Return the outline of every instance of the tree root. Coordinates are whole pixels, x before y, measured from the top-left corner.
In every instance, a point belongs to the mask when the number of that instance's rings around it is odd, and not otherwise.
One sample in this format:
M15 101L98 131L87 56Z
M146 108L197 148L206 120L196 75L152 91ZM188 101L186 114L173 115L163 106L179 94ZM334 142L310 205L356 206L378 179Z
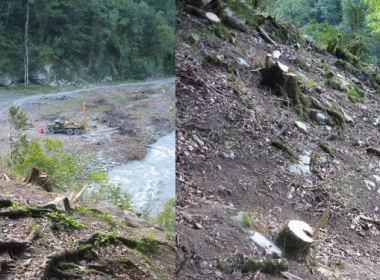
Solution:
M35 241L39 237L38 230L34 229L25 240L12 239L6 240L0 240L0 250L3 249L9 249L18 250L23 249Z
M0 198L0 208L7 207L13 206L12 205L12 201L7 199Z
M86 255L90 254L92 256L91 248L92 250L93 246L91 245L86 245L88 246L83 246L75 249L73 250L67 250L59 252L55 252L50 254L46 257L44 261L33 273L33 277L37 278L35 279L45 280L48 274L52 271L53 267L53 265L61 261L65 260L82 259L86 258Z
M153 239L148 239L144 238L140 239L136 239L104 233L97 232L89 237L88 239L78 241L78 244L89 244L93 245L97 244L112 243L112 244L121 243L127 247L131 249L143 250L147 249L147 251L154 251L156 246L159 245L168 247L171 251L175 252L175 247L165 242L163 242Z

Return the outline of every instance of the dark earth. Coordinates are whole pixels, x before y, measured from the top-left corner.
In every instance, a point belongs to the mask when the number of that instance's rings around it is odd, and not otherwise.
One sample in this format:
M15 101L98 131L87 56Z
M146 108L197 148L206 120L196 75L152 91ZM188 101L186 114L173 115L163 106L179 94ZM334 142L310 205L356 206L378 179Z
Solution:
M368 78L358 69L359 74L355 76L335 67L336 57L304 44L297 50L291 42L280 44L277 48L267 43L255 32L245 32L226 26L228 30L236 35L236 44L216 37L206 19L185 13L180 4L177 19L177 49L176 53L177 81L176 85L177 105L177 266L178 279L286 279L281 275L272 275L259 272L243 274L239 267L249 259L263 259L271 257L249 240L252 229L272 240L289 220L301 220L313 227L317 225L328 202L331 204L327 224L322 227L311 250L311 262L307 263L288 260L289 272L304 279L380 279L380 214L380 185L372 175L379 175L380 158L366 151L368 147L379 148L379 128L376 122L380 110L376 84L370 83ZM327 116L327 125L300 116L290 102L283 97L274 95L268 86L261 85L262 75L266 55L276 50L282 52L279 61L303 78L308 98L312 97L321 102L326 100L341 114L345 113L345 130L323 110L318 111ZM328 87L326 73L331 70L349 80L359 79L363 84L364 94L354 102L349 101L347 93ZM311 175L304 177L290 172L288 166L298 162L298 157L308 151L312 154ZM250 228L245 227L237 217L240 211L251 217L254 225ZM292 156L270 145L276 139L292 150ZM295 63L295 57L312 62L309 69L303 70ZM295 121L301 121L309 127L306 134L296 127ZM331 155L319 145L321 140L331 148ZM378 186L367 188L364 180L371 181ZM361 220L361 214L370 220Z

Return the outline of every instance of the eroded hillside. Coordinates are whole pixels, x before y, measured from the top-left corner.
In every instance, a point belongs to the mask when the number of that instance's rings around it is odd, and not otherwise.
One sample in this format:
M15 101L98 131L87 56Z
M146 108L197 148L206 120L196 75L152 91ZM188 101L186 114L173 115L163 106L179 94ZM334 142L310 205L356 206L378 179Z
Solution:
M177 255L178 279L285 279L300 279L362 279L379 279L380 219L379 99L377 70L359 61L333 42L329 53L274 18L261 15L251 17L237 16L239 8L225 6L219 1L211 1L209 5L196 7L178 3L177 30L177 181ZM307 263L288 259L288 274L266 274L261 271L245 273L244 265L250 259L258 260L271 258L271 252L257 246L249 239L255 230L272 241L289 220L301 220L315 227L329 203L331 205L327 222L319 232L311 251L311 257ZM221 24L211 24L205 12L214 12L221 20ZM251 7L240 8L248 13Z
M174 279L174 267L175 263L174 242L165 232L148 223L144 223L138 228L127 226L125 219L129 213L116 206L107 206L89 201L76 203L69 211L59 210L44 205L56 198L57 194L47 192L41 188L14 181L0 180L0 269L0 279L170 279Z

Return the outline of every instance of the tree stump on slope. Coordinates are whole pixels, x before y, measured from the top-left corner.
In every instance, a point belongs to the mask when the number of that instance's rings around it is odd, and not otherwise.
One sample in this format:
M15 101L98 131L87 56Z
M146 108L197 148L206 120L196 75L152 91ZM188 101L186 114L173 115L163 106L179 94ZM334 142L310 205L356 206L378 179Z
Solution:
M284 227L278 235L275 240L275 244L280 247L283 251L283 257L289 258L301 261L306 261L310 253L310 248L313 243L313 239L312 237L313 233L313 229L306 223L302 221L296 220L292 220Z
M298 113L303 116L307 117L309 110L310 103L308 98L303 94L301 89L298 75L294 73L289 72L289 67L283 64L278 61L274 62L271 56L266 56L266 67L263 72L262 77L262 84L270 87L275 95L284 97L290 100Z
M50 182L49 175L45 173L34 167L33 167L31 168L30 168L27 176L24 180L24 183L42 187L44 189L48 192L52 192L52 188L50 184Z
M54 211L58 211L56 210L63 212L70 212L71 208L70 207L70 203L68 198L66 197L56 197L54 200L47 203L42 206L44 208L52 209Z

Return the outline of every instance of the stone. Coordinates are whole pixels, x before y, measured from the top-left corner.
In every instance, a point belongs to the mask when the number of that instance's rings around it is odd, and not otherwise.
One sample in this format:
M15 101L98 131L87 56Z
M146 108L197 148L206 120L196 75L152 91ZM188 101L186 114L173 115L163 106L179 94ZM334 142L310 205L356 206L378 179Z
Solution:
M276 246L273 242L269 240L264 236L257 232L252 232L251 236L248 238L253 242L260 248L266 251L267 252L271 253L272 257L277 258L281 258L282 256L282 252L280 248Z
M275 50L272 54L273 58L277 59L280 58L281 54L281 52L277 50Z
M305 123L299 121L295 121L295 124L300 131L306 134L308 133L308 130L306 124L303 124Z
M295 174L305 176L309 176L311 174L309 166L305 166L298 164L294 164L288 167L289 171Z
M213 13L209 12L208 11L205 15L207 19L208 19L210 23L216 24L221 22L218 16Z
M237 225L241 225L242 221L243 223L243 218L244 212L240 212L235 216L231 217L231 218Z
M304 154L299 157L299 163L297 164L293 164L288 167L288 170L293 173L299 175L303 176L307 176L311 175L310 166L311 159L310 156L310 152L306 151L305 150Z
M364 180L366 186L368 190L372 190L372 189L376 188L376 184L373 182L368 180Z
M378 182L379 184L380 180L380 176L376 175L373 175L374 179L375 177L376 182Z
M197 135L194 134L192 137L194 141L198 143L200 146L204 146L205 145L204 141L200 139Z
M237 59L239 64L243 66L245 66L249 67L249 65L246 60L245 60L242 58L238 57Z
M146 225L146 221L145 221L137 216L134 212L126 210L124 210L124 220L127 226L136 228L140 228Z
M321 123L325 123L327 118L326 117L325 115L321 113L317 113L316 116L316 120Z

